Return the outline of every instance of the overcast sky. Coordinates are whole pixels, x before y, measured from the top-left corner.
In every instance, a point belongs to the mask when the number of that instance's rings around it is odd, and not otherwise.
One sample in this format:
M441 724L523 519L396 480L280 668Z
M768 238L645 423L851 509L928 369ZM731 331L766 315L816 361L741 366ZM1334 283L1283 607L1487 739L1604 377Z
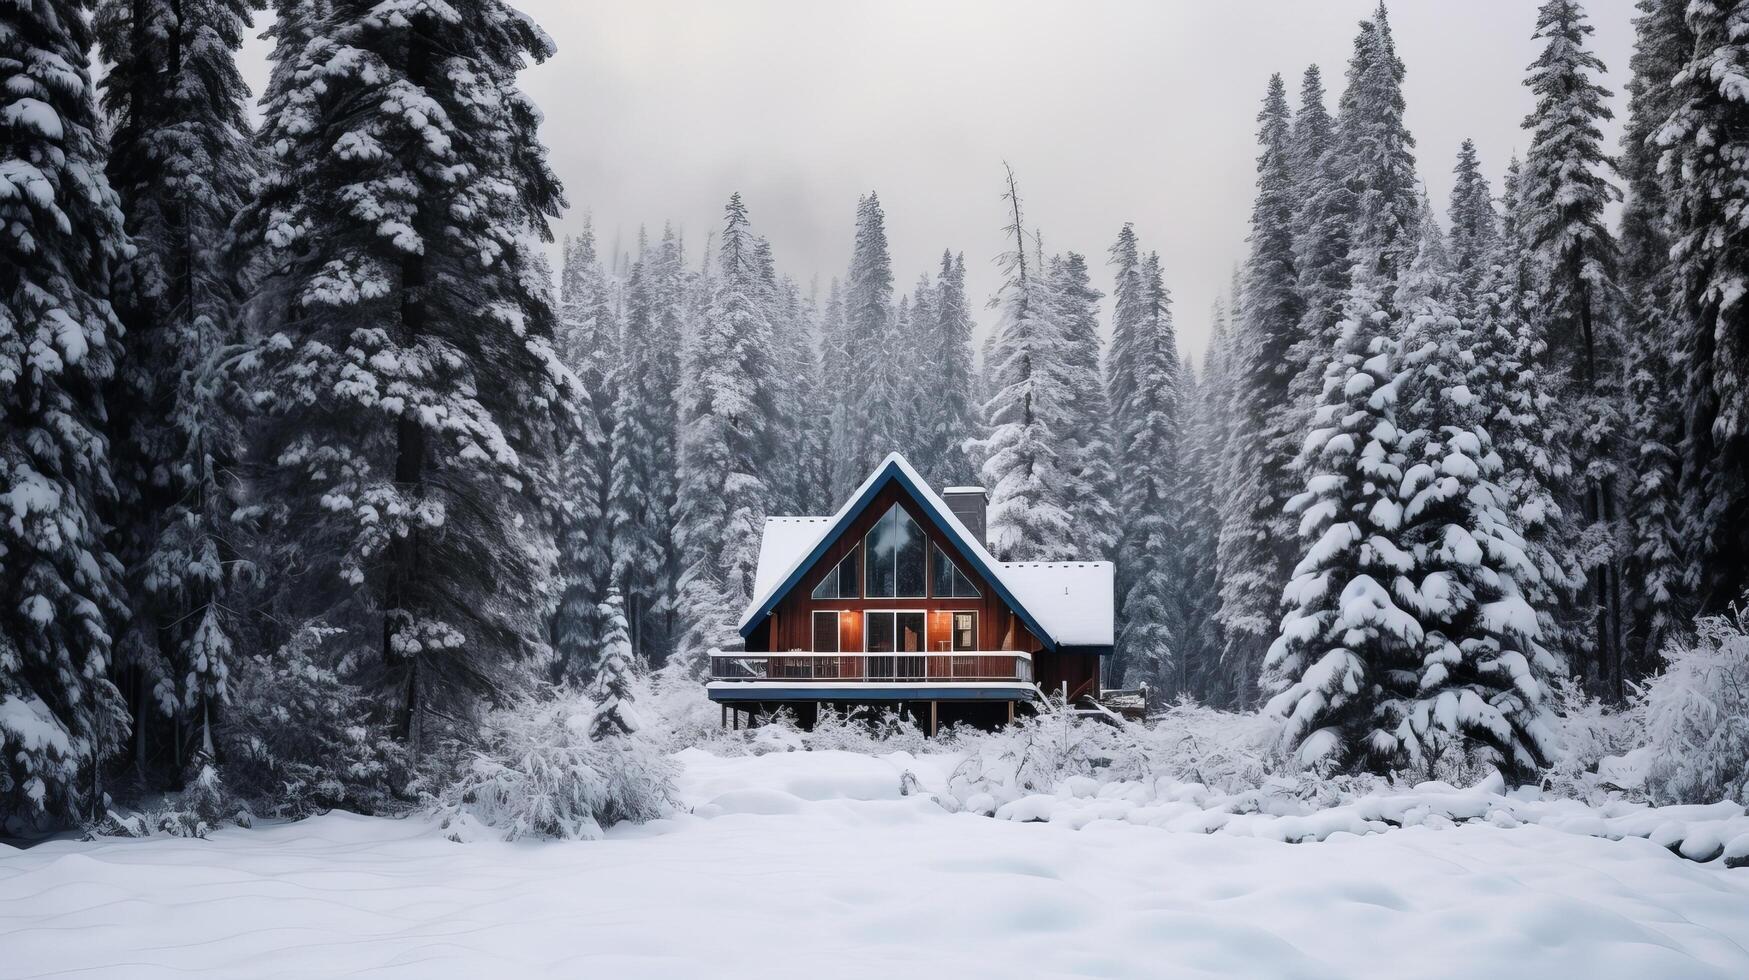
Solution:
M994 258L1002 248L1001 162L1015 166L1030 224L1042 231L1047 250L1086 253L1106 290L1105 252L1125 220L1162 257L1184 347L1200 352L1208 333L1208 310L1244 253L1255 157L1255 117L1270 73L1281 72L1294 96L1307 63L1322 66L1333 109L1358 19L1369 15L1376 0L1085 0L868 0L514 0L555 38L558 56L524 75L526 87L546 114L544 134L573 208L559 232L592 211L604 247L631 246L641 223L658 232L665 219L684 229L695 256L731 191L742 191L757 230L771 239L781 269L804 284L845 274L858 194L877 190L885 209L897 284L907 291L947 246L967 256L972 300L980 306L996 286ZM1390 7L1422 178L1442 213L1458 142L1475 138L1496 193L1508 158L1527 146L1520 123L1533 104L1522 74L1534 57L1535 0L1395 0ZM1605 60L1619 115L1632 39L1632 0L1589 0L1596 52ZM257 41L244 58L256 90L265 77L264 45ZM1620 128L1606 133L1614 152Z

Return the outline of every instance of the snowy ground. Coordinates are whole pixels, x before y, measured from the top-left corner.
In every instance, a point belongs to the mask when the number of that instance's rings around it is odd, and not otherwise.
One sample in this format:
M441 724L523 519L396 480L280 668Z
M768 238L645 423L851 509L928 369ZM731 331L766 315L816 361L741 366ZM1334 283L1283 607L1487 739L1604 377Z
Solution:
M1686 862L1647 840L1609 841L1537 826L1415 828L1301 844L1094 820L1079 830L946 813L924 797L898 795L902 768L938 784L942 762L818 752L723 759L688 751L683 789L697 814L616 832L596 843L450 843L429 822L336 815L253 831L223 830L209 840L58 842L23 851L0 849L0 977L69 976L475 976L881 978L923 974L959 977L1368 976L1749 977L1749 870Z

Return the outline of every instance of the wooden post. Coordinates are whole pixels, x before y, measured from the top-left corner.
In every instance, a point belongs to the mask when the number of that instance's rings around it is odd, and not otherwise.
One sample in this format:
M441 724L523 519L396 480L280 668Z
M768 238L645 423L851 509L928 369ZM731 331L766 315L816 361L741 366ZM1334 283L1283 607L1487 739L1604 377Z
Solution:
M740 711L738 706L733 709L733 730L738 731L740 728Z
M1012 724L1014 720L1014 701L1009 699L1006 703L1007 707L1007 723Z
M720 705L721 712L720 721L720 728L728 728L728 707L726 703Z
M929 735L933 737L937 734L938 716L938 702L932 700L930 703L931 707Z

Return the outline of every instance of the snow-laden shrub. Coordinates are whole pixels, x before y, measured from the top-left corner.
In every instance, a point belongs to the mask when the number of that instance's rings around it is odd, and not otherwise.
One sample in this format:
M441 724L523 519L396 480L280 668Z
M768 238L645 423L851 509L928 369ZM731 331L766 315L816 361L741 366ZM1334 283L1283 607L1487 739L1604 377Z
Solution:
M594 839L615 822L652 820L671 811L674 797L675 765L654 741L638 732L596 740L590 733L598 706L586 695L564 689L544 693L486 717L480 746L468 751L430 806L454 840L470 839L483 827L507 841L526 837Z
M1598 772L1604 761L1628 752L1634 748L1641 736L1637 711L1613 711L1600 699L1587 693L1576 682L1564 681L1554 688L1554 709L1557 720L1558 749L1544 774L1543 788L1554 795L1597 803L1622 790L1639 788L1612 783L1609 772Z
M225 779L237 797L268 803L266 813L297 818L336 808L363 813L379 813L402 808L409 774L405 750L382 726L369 721L376 713L372 698L358 681L351 658L331 658L323 644L341 631L311 626L300 631L271 656L251 656L234 665L229 681L232 707L226 724L215 727Z
M1122 746L1113 768L1134 779L1166 775L1183 782L1199 783L1227 793L1260 786L1267 777L1281 770L1284 761L1277 751L1275 720L1259 713L1237 713L1207 707L1183 698L1153 718L1147 727L1129 726L1134 737Z
M948 778L948 791L969 810L991 813L996 807L1029 794L1052 793L1068 779L1094 780L1095 774L1109 767L1133 735L1128 727L1122 729L1081 717L1065 706L1058 697L1038 714L1021 716L1000 731L979 736L962 735L956 740L965 757Z
M1675 641L1665 650L1666 669L1645 684L1634 701L1644 732L1646 755L1645 782L1648 793L1660 802L1701 803L1724 799L1749 800L1749 623L1741 615L1700 620L1693 641Z

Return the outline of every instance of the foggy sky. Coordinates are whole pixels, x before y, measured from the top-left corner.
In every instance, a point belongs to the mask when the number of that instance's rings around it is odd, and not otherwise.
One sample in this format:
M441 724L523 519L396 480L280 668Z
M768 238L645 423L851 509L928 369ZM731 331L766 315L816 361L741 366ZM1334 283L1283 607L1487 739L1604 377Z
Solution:
M1358 20L1370 14L1376 0L1097 0L1075 3L1026 0L619 0L516 0L557 42L557 58L524 73L524 85L546 114L543 133L573 209L557 231L573 230L584 210L593 213L602 249L632 248L641 223L658 235L665 219L684 230L694 263L730 192L742 192L757 231L771 239L780 269L803 284L845 275L858 195L875 189L885 209L897 288L909 292L921 271L935 272L943 247L966 253L971 301L988 324L982 305L997 285L994 258L1002 249L1001 163L1016 169L1029 224L1042 232L1046 249L1087 254L1099 288L1111 289L1105 254L1124 221L1133 221L1145 248L1160 251L1184 349L1200 352L1208 336L1208 311L1244 254L1254 175L1255 119L1270 73L1281 72L1295 101L1305 65L1320 64L1333 111ZM1398 51L1407 66L1405 98L1421 176L1442 216L1458 142L1473 137L1496 193L1508 158L1529 144L1520 123L1534 103L1521 79L1539 49L1531 39L1536 0L1394 0L1389 9ZM1633 0L1589 0L1594 49L1605 61L1617 116L1623 115ZM265 76L265 44L253 42L244 67L257 91ZM1619 120L1605 131L1610 152L1618 150Z

